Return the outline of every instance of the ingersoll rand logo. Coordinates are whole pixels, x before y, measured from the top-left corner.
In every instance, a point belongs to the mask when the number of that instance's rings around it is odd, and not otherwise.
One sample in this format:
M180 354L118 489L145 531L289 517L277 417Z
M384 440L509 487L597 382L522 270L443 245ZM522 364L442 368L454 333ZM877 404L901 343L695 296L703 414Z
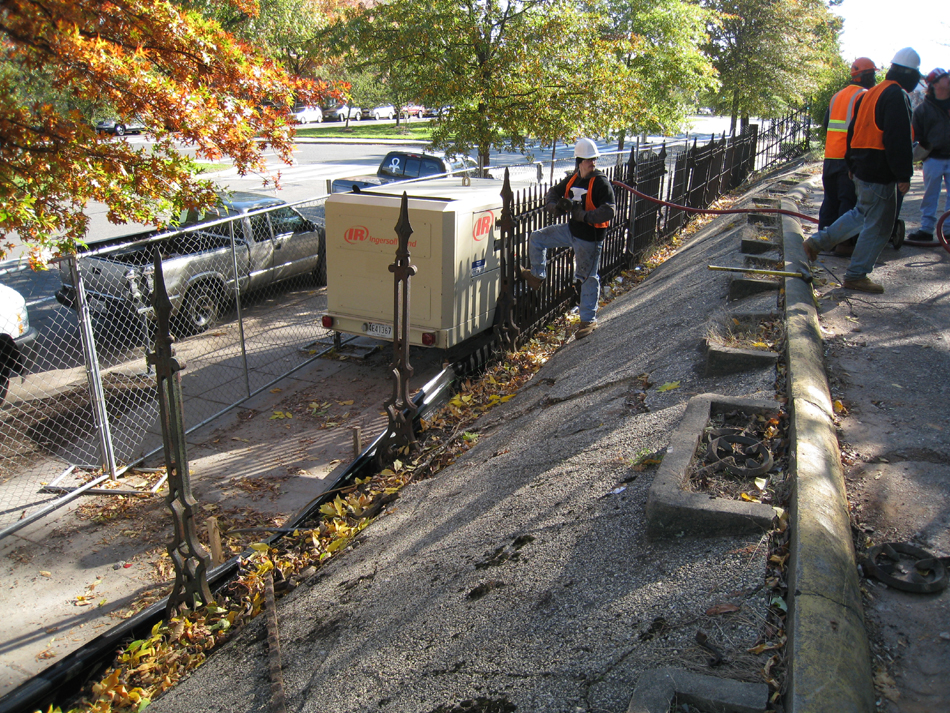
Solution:
M382 238L371 235L369 229L364 226L352 226L345 231L343 235L345 243L352 245L356 245L368 242L374 245L383 245L396 246L398 243L398 238L393 233L392 237ZM415 248L417 245L417 241L411 239L408 243L408 248Z
M489 211L476 218L473 229L473 237L476 242L482 241L489 237L491 234L494 223L494 217L493 212Z

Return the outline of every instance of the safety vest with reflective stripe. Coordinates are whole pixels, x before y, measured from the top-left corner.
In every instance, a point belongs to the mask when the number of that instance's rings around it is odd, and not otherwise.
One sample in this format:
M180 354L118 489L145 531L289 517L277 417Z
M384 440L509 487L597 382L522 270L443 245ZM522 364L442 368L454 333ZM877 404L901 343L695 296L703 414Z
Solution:
M847 147L847 131L853 115L853 107L858 97L867 90L858 84L851 84L839 91L832 97L829 107L829 118L824 157L831 159L844 159Z
M894 80L885 80L869 90L863 98L857 112L854 123L854 128L850 145L851 149L864 149L885 150L883 139L883 130L876 125L875 118L876 103L885 89L893 85L900 85Z
M593 174L589 181L585 199L585 210L591 211L597 207L593 204L592 190L595 178ZM565 188L565 197L571 200L571 187L580 174L576 172L568 181ZM607 228L610 221L592 224L596 228Z

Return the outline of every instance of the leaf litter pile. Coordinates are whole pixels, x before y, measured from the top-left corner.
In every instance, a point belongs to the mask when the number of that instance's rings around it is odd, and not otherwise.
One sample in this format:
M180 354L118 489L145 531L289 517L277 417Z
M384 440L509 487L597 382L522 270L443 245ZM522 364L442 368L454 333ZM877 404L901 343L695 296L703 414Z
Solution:
M319 518L272 543L256 542L241 550L241 539L227 539L227 550L241 552L237 577L214 594L215 602L184 612L154 625L147 637L128 643L97 682L84 690L79 699L65 709L66 713L114 713L144 710L152 701L205 661L210 652L262 611L265 601L265 580L271 577L278 595L289 592L302 581L314 575L325 561L346 549L377 515L398 498L400 490L412 481L434 476L477 443L478 433L466 429L493 407L510 400L556 351L570 339L579 321L576 315L564 315L535 336L518 352L505 355L501 362L489 367L479 379L463 381L457 394L427 422L423 421L417 450L403 453L388 469L338 489L333 499L321 505ZM672 256L684 237L708 221L696 220L681 234L657 250L649 261L614 278L601 293L604 301L615 298L641 283L654 268ZM90 519L126 517L145 504L132 497L107 515L89 513ZM217 515L225 531L249 524L250 518L218 509ZM161 576L171 574L168 554L155 552ZM139 601L132 609L137 612L160 597L157 591ZM46 713L63 713L64 709L51 705ZM254 525L262 525L259 514Z

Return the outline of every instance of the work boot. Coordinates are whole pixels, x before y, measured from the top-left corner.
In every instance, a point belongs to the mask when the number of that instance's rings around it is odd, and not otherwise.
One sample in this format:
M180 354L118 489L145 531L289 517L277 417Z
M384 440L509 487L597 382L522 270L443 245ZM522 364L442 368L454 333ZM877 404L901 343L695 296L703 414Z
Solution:
M933 242L934 238L933 234L922 230L918 230L905 237L908 240L923 242Z
M539 290L544 282L544 278L536 277L528 268L521 268L521 276L531 289L535 290Z
M820 252L819 248L813 239L809 237L803 242L803 246L807 259L812 262L816 261Z
M884 293L884 287L881 285L872 281L867 276L853 280L844 280L843 287L846 289L876 294L880 294Z
M575 334L575 339L581 339L590 335L597 327L597 323L593 321L589 322L580 321L579 328Z

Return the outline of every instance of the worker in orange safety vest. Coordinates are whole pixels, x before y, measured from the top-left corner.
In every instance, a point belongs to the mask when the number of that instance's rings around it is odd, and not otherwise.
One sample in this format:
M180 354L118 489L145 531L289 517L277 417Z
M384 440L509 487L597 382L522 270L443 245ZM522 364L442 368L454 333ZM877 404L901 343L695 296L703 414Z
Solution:
M855 183L857 202L854 208L804 241L803 247L809 261L815 261L821 251L831 250L859 230L858 240L842 283L842 288L876 294L884 293L884 287L868 278L876 261L892 234L898 210L898 194L907 194L913 172L911 116L908 93L914 90L920 78L920 56L909 46L897 52L883 82L858 96L853 110L854 116L848 131L845 161Z
M854 107L859 96L875 85L875 74L877 68L872 60L866 57L859 57L852 64L850 69L851 83L836 93L832 98L826 111L823 126L827 130L822 174L823 198L819 214L819 228L828 227L839 217L854 208L857 200L853 181L850 177L845 161L848 128L852 120ZM850 241L835 246L836 255L851 255L856 234Z

